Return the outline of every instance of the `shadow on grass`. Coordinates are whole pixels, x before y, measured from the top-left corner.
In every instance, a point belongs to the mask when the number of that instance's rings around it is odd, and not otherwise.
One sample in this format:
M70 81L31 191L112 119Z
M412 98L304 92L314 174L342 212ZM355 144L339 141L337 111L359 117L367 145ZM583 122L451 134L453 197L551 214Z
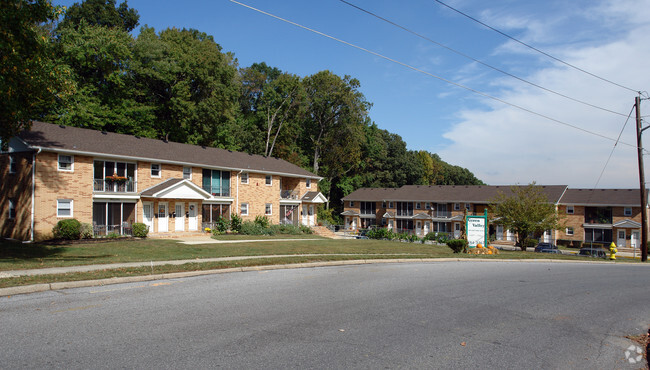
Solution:
M14 260L18 259L22 260L41 259L56 256L60 254L64 251L65 247L44 245L35 243L33 244L24 244L24 243L2 240L0 243L0 260Z

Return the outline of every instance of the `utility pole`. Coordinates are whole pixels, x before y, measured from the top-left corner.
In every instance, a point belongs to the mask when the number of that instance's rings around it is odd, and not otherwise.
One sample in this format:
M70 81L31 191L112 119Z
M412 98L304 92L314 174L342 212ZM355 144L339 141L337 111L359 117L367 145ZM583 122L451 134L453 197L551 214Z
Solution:
M642 223L641 238L641 261L646 263L647 259L648 226L647 228L647 200L645 183L644 172L643 151L641 135L644 129L641 126L640 101L640 95L635 98L636 117L637 135L638 163L639 167L640 190Z

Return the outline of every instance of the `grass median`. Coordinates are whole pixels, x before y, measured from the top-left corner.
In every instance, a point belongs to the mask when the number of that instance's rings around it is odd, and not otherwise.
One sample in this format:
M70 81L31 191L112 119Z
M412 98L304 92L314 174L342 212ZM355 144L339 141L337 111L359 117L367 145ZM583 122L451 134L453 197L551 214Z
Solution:
M562 255L548 255L530 252L512 251L503 251L498 255L477 255L455 254L445 246L377 240L336 240L320 238L316 240L302 240L305 238L292 238L288 241L276 241L267 238L262 241L212 244L185 245L176 240L155 239L135 240L117 240L113 241L56 245L44 243L26 244L4 241L0 242L0 271L115 263L183 260L225 257L260 256L254 259L230 261L189 263L181 265L165 265L152 267L148 266L133 268L112 268L98 271L6 278L0 279L0 287L4 287L53 282L87 280L124 276L132 276L186 271L207 270L249 266L363 259L412 258L464 258L517 259L554 259L585 260L585 258ZM291 255L288 257L266 258L273 255ZM318 256L299 256L302 254L318 254ZM238 242L243 239L235 238Z

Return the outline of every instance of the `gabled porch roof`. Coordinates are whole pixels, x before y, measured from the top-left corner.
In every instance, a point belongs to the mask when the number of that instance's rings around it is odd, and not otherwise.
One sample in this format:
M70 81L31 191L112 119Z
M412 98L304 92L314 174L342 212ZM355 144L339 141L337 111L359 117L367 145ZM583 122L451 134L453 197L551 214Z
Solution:
M212 198L211 194L207 192L197 185L186 179L170 178L158 184L143 190L140 194L141 197L146 197L164 199L194 199L207 200Z
M613 224L613 227L622 228L639 229L641 228L641 224L637 222L630 219L627 219L623 220Z

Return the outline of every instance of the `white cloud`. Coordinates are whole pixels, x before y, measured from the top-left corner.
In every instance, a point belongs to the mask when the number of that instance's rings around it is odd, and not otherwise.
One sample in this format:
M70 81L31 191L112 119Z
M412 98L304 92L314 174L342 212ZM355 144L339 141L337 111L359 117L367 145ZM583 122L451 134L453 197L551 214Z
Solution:
M594 187L614 145L613 142L494 101L482 100L479 108L468 108L458 112L458 123L445 133L444 137L452 142L448 147L439 152L443 159L468 168L489 184L527 183L533 181L544 184L567 184L574 187ZM585 11L595 24L600 20L603 27L591 30L602 34L601 38L591 36L590 45L576 44L561 45L557 39L554 50L568 62L591 72L635 89L649 89L650 75L646 71L650 53L643 35L650 32L650 27L647 23L650 1L644 0L642 4L634 1L634 6L623 5L618 2L607 1ZM491 93L501 99L556 119L616 139L626 118L585 106L503 77L498 84L500 88ZM575 98L625 114L630 113L636 93L616 87L570 68L557 65L536 71L525 78L545 87ZM638 177L636 149L619 143L598 187L638 187ZM621 137L622 142L636 144L634 114ZM613 40L610 26L618 22L618 30L625 30ZM552 31L539 28L539 23L534 23L535 33L551 35ZM645 139L646 147L650 147L650 135ZM650 113L650 103L641 107ZM500 53L506 50L501 46Z

